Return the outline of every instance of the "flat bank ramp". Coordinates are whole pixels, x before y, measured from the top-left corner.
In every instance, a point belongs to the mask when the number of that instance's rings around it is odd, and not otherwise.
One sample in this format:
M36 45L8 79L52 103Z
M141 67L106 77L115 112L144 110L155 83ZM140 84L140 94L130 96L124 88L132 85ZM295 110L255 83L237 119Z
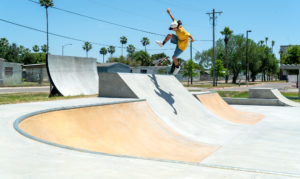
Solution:
M124 73L99 73L99 97L114 97L135 98L146 99L150 106L159 117L162 120L173 129L183 135L199 141L211 144L222 144L231 139L244 129L245 125L233 124L218 117L211 112L192 95L174 76L168 75L140 74Z
M241 124L253 125L260 121L260 120L264 118L264 116L263 115L251 112L247 112L239 111L227 104L217 92L201 92L197 93L193 93L193 94L196 98L200 100L200 102L212 112L223 119L224 119L231 122Z
M279 90L274 88L251 88L249 91L249 98L258 99L268 99L266 100L274 99L278 100L278 103L285 106L300 107L300 103L295 102L291 100L290 100L281 94Z
M65 96L88 95L98 94L98 75L96 65L96 58L86 58L67 56L52 55L48 55L48 63L47 67L48 69L51 82L61 95Z
M30 135L52 144L57 144L70 147L76 149L102 153L111 155L132 157L157 159L190 162L199 162L218 149L220 147L193 141L180 135L165 125L152 110L150 106L143 100L138 102L131 102L98 106L94 106L55 111L38 114L25 119L19 124L19 128Z

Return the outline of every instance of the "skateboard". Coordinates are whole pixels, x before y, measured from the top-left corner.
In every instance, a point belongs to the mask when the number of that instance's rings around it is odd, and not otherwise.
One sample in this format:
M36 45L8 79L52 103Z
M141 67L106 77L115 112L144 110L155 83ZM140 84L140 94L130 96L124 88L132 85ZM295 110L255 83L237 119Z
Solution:
M153 61L152 64L154 64L154 65L163 63L166 59L165 56L164 58L158 59Z

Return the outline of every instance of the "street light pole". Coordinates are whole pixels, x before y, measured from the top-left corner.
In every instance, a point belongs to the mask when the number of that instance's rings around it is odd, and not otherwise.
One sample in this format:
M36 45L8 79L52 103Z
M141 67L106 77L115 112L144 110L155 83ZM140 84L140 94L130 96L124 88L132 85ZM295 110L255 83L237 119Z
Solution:
M249 74L249 69L248 54L248 33L253 31L249 30L247 30L246 33L246 84L248 88L249 75L248 72Z
M64 56L64 47L69 45L73 45L71 44L64 44L66 45L62 45L62 56Z

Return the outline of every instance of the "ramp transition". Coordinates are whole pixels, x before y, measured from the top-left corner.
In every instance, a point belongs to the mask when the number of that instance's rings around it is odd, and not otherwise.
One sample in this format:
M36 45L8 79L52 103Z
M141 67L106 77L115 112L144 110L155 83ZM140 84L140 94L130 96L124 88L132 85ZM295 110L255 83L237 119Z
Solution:
M51 90L51 95L59 94L65 96L88 95L98 94L98 75L96 65L96 58L86 58L67 56L52 55L48 55L47 66L48 73L50 78L50 81L53 86Z
M24 120L19 124L19 128L30 135L52 144L58 144L78 149L109 154L142 158L158 159L191 162L199 162L218 149L218 146L210 145L193 141L180 135L167 126L162 122L145 101L135 102L86 107L48 112L35 115Z
M240 125L229 122L222 119L211 112L192 95L174 76L170 75L138 74L126 73L99 73L99 96L106 97L114 97L135 98L146 99L148 103L161 120L162 120L173 129L183 135L202 142L220 145L231 139L239 133L242 132L246 125Z
M200 102L212 112L223 119L234 123L243 124L253 125L260 121L264 116L260 114L249 112L238 111L226 103L222 98L217 92L200 92L198 93L193 93L193 94L196 98L200 100Z

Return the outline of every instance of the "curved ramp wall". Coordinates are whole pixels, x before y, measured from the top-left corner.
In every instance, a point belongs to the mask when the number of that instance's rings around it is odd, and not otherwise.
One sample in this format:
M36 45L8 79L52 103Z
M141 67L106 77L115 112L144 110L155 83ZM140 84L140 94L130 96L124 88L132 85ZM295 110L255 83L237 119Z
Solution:
M48 55L48 65L49 75L54 85L59 92L64 96L88 95L98 94L98 76L96 64L96 58L87 58L67 56L52 55Z
M24 119L15 125L22 130L23 135L53 145L70 149L116 156L132 157L136 158L160 160L166 160L186 162L199 162L218 149L218 146L210 145L193 141L180 135L164 124L152 110L150 106L144 101L138 101L126 103L112 104L98 106L93 106L43 112Z
M242 124L253 125L260 121L260 120L264 118L264 116L260 114L257 113L240 111L235 109L226 103L222 98L217 92L201 92L197 93L193 93L196 98L206 107L212 112L223 119L234 123Z

